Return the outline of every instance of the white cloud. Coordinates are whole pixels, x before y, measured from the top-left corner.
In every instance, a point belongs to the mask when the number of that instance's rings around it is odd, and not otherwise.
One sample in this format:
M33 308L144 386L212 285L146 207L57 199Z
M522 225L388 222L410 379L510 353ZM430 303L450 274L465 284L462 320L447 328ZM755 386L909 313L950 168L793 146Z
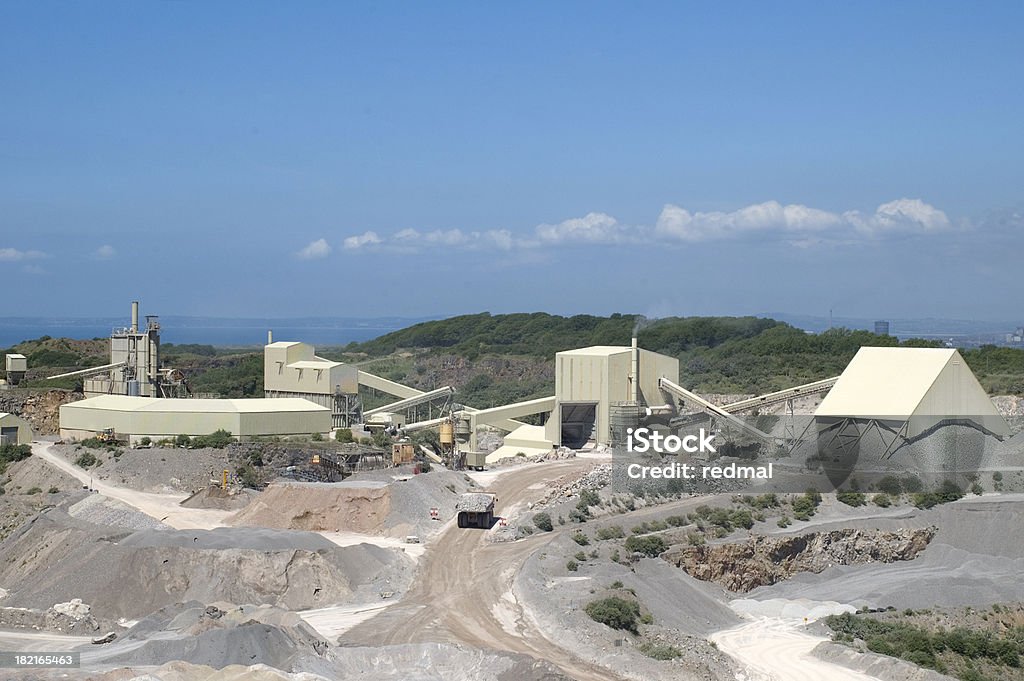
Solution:
M311 242L295 254L300 259L308 260L326 258L332 251L332 249L325 239L321 238Z
M354 250L369 246L384 246L403 251L414 251L430 247L452 248L466 250L488 249L493 250L510 250L516 245L510 231L501 229L465 232L459 229L437 230L422 232L416 229L408 228L399 231L385 241L376 232L367 232L362 235L345 238L345 249Z
M94 255L96 258L105 260L113 258L116 254L116 250L109 244L106 244L99 247L95 250Z
M871 215L852 210L839 214L798 204L782 205L774 201L749 206L730 212L702 212L692 213L678 206L669 204L664 207L655 226L655 236L684 241L700 241L731 238L749 234L777 234L791 238L804 248L831 235L848 240L853 232L869 237L881 236L887 233L932 233L949 229L951 224L945 213L920 200L906 198L882 204Z
M0 262L14 262L45 257L44 253L35 250L23 251L13 248L0 248Z
M872 214L854 210L838 213L798 204L785 205L772 201L749 205L733 211L692 212L675 204L665 204L654 225L631 225L622 223L608 213L594 212L552 224L544 223L536 226L532 232L514 234L508 230L464 231L459 229L424 231L408 228L385 237L371 231L344 239L345 249L354 250L370 246L404 252L414 252L430 248L477 250L523 251L565 244L606 245L648 243L663 244L720 240L747 237L778 238L798 248L812 248L828 243L860 241L904 234L932 234L950 229L952 224L944 212L918 199L903 198L880 205Z
M613 217L604 213L592 212L581 218L574 218L565 220L557 224L543 224L536 227L536 235L542 242L549 243L574 242L589 243L619 243L630 240L636 236L635 230L621 224Z
M345 238L343 243L343 247L348 250L357 250L369 246L377 245L382 243L382 239L373 231L367 231L362 234Z

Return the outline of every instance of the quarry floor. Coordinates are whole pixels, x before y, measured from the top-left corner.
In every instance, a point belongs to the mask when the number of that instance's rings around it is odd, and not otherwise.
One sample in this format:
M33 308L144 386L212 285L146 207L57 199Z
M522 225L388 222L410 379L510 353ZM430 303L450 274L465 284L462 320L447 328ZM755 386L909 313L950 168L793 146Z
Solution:
M731 678L744 681L893 681L899 674L873 676L823 660L812 652L826 637L804 625L827 613L852 609L853 601L901 607L926 607L938 600L980 604L1024 598L1024 587L1016 577L1024 551L1024 494L1001 494L965 500L938 511L920 512L913 509L867 509L851 518L846 508L827 501L820 514L799 529L852 525L911 526L937 524L947 529L923 557L906 564L845 567L756 590L741 604L725 592L683 582L677 570L653 560L636 565L634 576L657 588L686 591L677 626L684 627L695 621L694 634L712 641L734 661L735 671L723 669L715 676L673 675L604 647L607 641L581 638L560 619L562 606L525 582L553 580L537 571L537 558L568 537L568 527L510 542L494 542L487 531L457 529L449 520L419 544L406 544L396 536L324 531L319 534L341 547L364 543L402 551L416 562L412 585L395 599L357 602L303 610L298 614L326 640L357 648L403 650L410 645L445 654L466 648L499 651L550 663L567 678L590 680L677 678ZM33 447L34 457L102 494L130 506L177 530L208 530L227 527L232 511L184 507L179 504L188 495L142 492L95 478L54 451L50 443L36 442ZM512 516L543 497L555 480L593 468L600 458L582 457L488 471L470 476L497 495L499 513ZM57 650L84 645L90 638L42 632L0 631L0 650ZM639 509L625 522L677 512L702 500L689 500ZM562 583L584 594L586 585L615 577L610 573ZM86 646L87 658L104 671L104 651ZM543 672L534 678L557 679ZM478 679L471 673L457 678Z

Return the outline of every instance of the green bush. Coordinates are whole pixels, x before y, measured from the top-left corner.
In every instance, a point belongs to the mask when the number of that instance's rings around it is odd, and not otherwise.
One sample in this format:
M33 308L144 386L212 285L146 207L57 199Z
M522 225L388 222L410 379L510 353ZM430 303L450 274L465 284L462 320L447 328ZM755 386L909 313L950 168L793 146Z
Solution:
M865 493L860 492L848 491L837 492L837 500L844 504L853 507L857 507L864 506L867 502Z
M37 486L33 486L25 492L28 495L34 495L39 494L43 491L42 490L41 488Z
M59 488L55 486L51 486L48 491L49 494L54 494L59 493Z
M890 497L884 493L880 493L876 494L872 497L872 503L881 508L885 508L890 507L892 503Z
M573 560L569 560L566 564L567 570L571 572L576 572L578 569L578 565L577 561Z
M186 448L190 447L192 442L191 438L187 435L183 434L178 434L174 439L174 445L177 447L182 447Z
M655 535L645 535L641 536L631 536L626 539L624 546L627 551L631 553L639 553L651 557L656 557L665 551L668 547L667 543L661 536Z
M81 468L87 469L97 465L98 459L90 452L86 451L77 457L74 463Z
M813 490L808 490L805 494L793 500L792 504L793 514L796 519L804 521L809 520L810 517L814 515L817 508L821 501L821 495L817 492Z
M32 454L30 445L24 444L4 444L0 446L0 474L6 473L7 464L18 462L28 458Z
M613 525L611 526L597 529L596 536L598 540L607 540L624 538L625 534L622 527L618 525Z
M891 475L887 475L880 479L879 479L875 486L879 491L893 497L899 496L903 491L903 485L898 477Z
M591 602L585 606L585 612L593 620L617 630L622 630L637 633L640 614L639 604L616 596L612 596Z
M583 489L580 494L579 505L588 507L595 506L600 504L600 498L597 492L589 489Z
M572 539L580 546L586 546L590 544L589 538L583 532L577 531L572 535Z
M338 428L335 433L336 437L335 438L338 443L352 443L355 439L350 428Z
M223 429L220 429L208 435L203 435L197 436L191 440L190 444L186 445L197 449L202 448L221 449L234 442L234 438L229 431Z
M665 661L675 659L682 655L682 651L674 646L667 644L658 644L650 642L646 642L639 647L640 652L648 657L656 660Z
M550 514L541 511L533 516L532 521L535 527L545 532L549 532L553 531L553 523Z

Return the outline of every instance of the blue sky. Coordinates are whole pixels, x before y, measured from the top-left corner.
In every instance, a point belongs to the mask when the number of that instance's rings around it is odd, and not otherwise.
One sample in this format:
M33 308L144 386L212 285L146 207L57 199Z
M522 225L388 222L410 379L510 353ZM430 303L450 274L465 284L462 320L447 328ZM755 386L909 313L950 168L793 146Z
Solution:
M134 297L155 313L238 316L426 316L486 310L571 313L738 314L777 311L819 315L1017 319L1024 285L1019 269L1024 221L1024 105L1022 3L499 3L9 2L0 6L0 315L115 315Z

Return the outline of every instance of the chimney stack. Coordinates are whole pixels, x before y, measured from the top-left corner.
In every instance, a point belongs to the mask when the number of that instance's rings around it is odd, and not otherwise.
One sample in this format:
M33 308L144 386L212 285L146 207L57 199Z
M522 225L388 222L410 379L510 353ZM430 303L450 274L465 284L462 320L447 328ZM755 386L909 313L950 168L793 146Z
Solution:
M136 334L138 333L139 315L139 302L133 300L131 310L131 333Z
M273 337L272 330L268 330L267 335L267 344L269 345L273 343Z
M631 342L632 370L631 393L631 401L635 404L639 404L639 353L637 336L633 335Z

